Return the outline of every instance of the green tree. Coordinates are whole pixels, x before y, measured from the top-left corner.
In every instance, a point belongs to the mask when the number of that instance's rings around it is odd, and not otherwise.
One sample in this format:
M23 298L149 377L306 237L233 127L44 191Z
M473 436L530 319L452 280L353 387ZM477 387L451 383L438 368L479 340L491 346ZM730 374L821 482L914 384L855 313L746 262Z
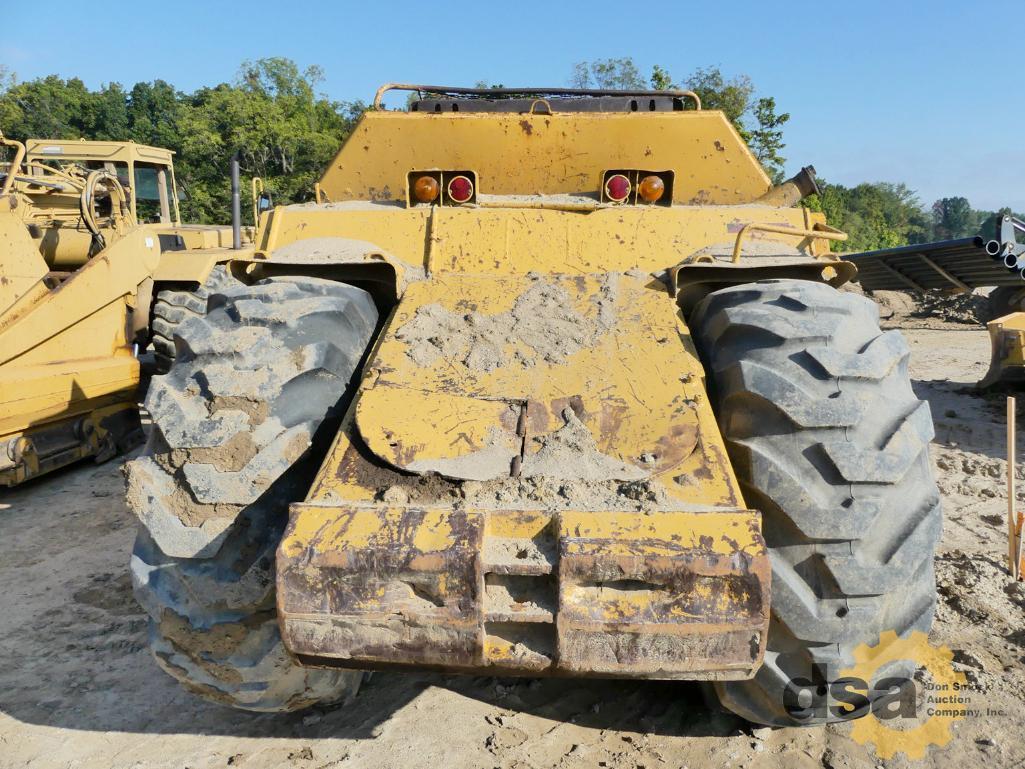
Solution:
M785 159L781 152L785 146L782 126L791 119L789 113L778 113L774 97L756 98L754 85L746 74L727 79L718 67L697 68L679 85L667 69L656 63L646 84L632 58L624 57L576 63L570 82L575 87L591 87L625 89L643 89L647 85L654 90L671 90L681 88L694 91L700 98L704 108L722 111L731 122L770 176L777 182L782 178Z
M753 152L769 173L775 183L782 181L785 159L780 152L785 146L782 127L791 118L789 113L777 114L775 99L771 97L758 98L753 109L755 124L747 133L746 139Z
M280 203L310 199L314 183L366 107L360 102L334 102L316 92L324 74L317 66L301 70L292 61L279 57L243 63L235 82L201 89L187 95L162 80L136 84L128 91L115 82L92 92L81 80L52 76L17 84L6 72L0 73L0 126L11 138L44 138L129 140L173 149L184 219L201 222L226 222L230 216L229 160L238 151L243 175L261 175Z
M16 82L16 75L6 66L0 63L0 99Z
M697 68L683 81L685 89L694 91L701 100L703 109L721 110L743 135L748 131L744 121L750 111L755 88L749 77L742 75L727 80L718 67Z
M574 66L571 78L571 86L575 88L592 89L644 90L646 86L645 81L636 65L631 57L601 59L589 62L578 62Z
M135 142L179 150L181 145L180 128L184 111L189 108L185 95L177 91L169 84L160 79L151 83L137 82L128 94L127 101L127 112L130 136Z
M0 119L5 132L12 137L44 136L51 138L80 138L90 125L88 103L92 95L80 79L64 80L54 75L38 80L10 85L3 95L3 106L0 110Z
M650 77L650 85L653 90L675 90L679 88L673 81L668 71L656 63L652 69L652 73Z
M979 220L979 224L977 233L967 233L970 235L978 234L985 240L999 238L1000 234L1000 223L1004 215L1009 215L1022 221L1025 221L1025 214L1015 212L1009 207L1003 207L996 211L976 211Z
M967 199L963 197L950 197L938 200L932 205L933 234L936 239L950 239L961 238L976 234L984 216L983 212L978 212L973 209Z
M187 99L188 106L181 114L182 157L184 161L183 186L187 199L186 209L204 221L214 220L229 210L229 190L224 181L228 175L231 156L238 152L243 174L262 177L279 202L297 202L311 199L313 185L366 107L361 102L333 102L315 92L322 79L322 70L314 66L302 71L289 59L273 58L243 63L235 82L198 90Z
M903 184L879 183L864 183L850 188L837 184L829 184L819 179L820 195L809 196L804 203L810 209L824 212L829 223L849 233L849 241L834 244L834 250L845 252L866 251L928 241L931 235L931 223L914 192Z

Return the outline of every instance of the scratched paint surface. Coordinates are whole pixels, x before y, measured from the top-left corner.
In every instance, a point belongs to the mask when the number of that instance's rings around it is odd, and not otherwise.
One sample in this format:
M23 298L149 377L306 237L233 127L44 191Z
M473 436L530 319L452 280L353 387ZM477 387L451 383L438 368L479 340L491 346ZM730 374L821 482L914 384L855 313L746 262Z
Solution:
M278 554L279 610L290 649L302 658L346 664L443 667L463 671L497 669L510 673L627 675L660 678L727 678L748 676L762 655L768 616L769 565L755 512L672 512L644 513L573 511L553 514L490 510L397 507L367 508L309 504L297 508Z

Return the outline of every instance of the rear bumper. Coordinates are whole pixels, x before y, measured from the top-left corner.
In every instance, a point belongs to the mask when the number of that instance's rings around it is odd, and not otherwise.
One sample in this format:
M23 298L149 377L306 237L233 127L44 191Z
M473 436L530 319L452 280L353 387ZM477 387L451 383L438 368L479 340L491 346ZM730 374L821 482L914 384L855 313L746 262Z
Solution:
M277 555L278 608L284 644L305 664L365 668L421 668L500 675L550 675L717 680L750 678L762 661L768 623L770 570L757 512L743 510L634 512L458 510L447 507L363 507L305 503L292 506L290 523Z

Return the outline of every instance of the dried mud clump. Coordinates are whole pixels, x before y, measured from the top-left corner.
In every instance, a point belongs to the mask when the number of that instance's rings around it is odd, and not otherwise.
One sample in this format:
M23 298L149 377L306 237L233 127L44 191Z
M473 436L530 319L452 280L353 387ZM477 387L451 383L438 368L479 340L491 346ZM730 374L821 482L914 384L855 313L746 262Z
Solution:
M948 295L941 292L873 291L870 296L880 306L880 318L892 324L920 320L927 320L974 325L985 323L990 313L987 297L972 292L955 295Z
M396 337L407 344L407 355L419 366L432 366L441 359L458 361L473 371L487 372L512 363L527 368L542 362L560 364L575 352L594 345L598 339L610 331L615 324L616 276L612 273L604 279L594 303L596 312L584 315L577 310L571 297L563 287L537 279L517 299L509 312L487 314L477 311L457 314L436 303L419 307L413 319L397 330Z

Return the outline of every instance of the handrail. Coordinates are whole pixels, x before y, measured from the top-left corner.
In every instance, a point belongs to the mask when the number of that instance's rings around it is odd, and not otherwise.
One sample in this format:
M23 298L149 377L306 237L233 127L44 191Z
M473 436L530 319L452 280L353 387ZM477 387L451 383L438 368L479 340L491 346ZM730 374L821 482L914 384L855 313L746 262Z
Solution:
M21 167L25 157L26 151L25 145L21 142L8 139L0 132L0 145L11 147L15 147L15 157L9 166L9 170L7 175L0 190L0 196L6 196L10 191L15 180L17 169Z
M816 223L815 229L800 229L777 225L757 223L749 223L741 228L737 236L732 255L732 263L738 263L740 259L743 239L750 231L758 231L817 239L823 239L841 242L848 240L848 234L828 225Z
M552 115L553 111L550 102L545 98L535 98L531 103L529 110L529 114L535 114L535 107L539 104L544 105L547 110L547 115Z
M508 97L515 96L531 97L556 96L634 96L643 97L666 96L678 98L690 98L695 104L697 111L702 109L700 97L694 92L689 90L626 90L534 87L516 88L471 88L403 83L385 83L376 91L373 103L374 109L380 109L384 94L392 90L401 90L434 93L446 95L459 95L475 97L500 96Z

